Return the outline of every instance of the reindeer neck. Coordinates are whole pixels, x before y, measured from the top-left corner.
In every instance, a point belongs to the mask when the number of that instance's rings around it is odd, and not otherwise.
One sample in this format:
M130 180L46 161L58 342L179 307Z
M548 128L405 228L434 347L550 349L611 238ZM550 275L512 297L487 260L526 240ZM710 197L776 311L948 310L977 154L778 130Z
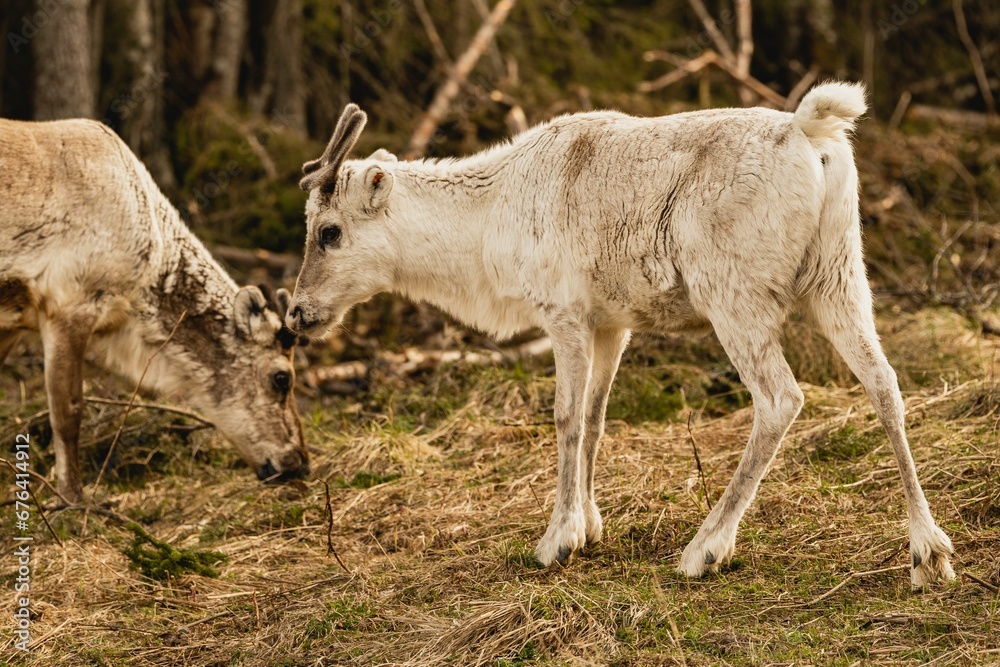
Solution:
M470 160L442 163L403 163L396 173L397 203L399 210L390 212L388 224L392 225L396 243L395 291L412 300L426 301L462 319L468 324L495 335L505 337L524 327L525 323L511 312L510 304L504 302L484 264L484 236L495 215L503 188L498 184L503 177L503 161L488 163Z
M164 326L168 333L180 316L186 310L185 321L192 322L199 318L209 318L218 322L220 326L227 324L230 319L237 286L183 222L175 209L168 203L158 209L164 237L163 258L156 278L149 291L151 305L155 307Z

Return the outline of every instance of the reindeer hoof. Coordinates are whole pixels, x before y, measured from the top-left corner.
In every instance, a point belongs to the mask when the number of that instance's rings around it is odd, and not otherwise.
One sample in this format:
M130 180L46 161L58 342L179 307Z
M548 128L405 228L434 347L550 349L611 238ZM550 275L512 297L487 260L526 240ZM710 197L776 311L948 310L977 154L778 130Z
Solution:
M556 557L556 562L565 567L569 565L572 559L574 552L574 550L567 546L560 547Z
M697 534L693 541L685 548L678 568L678 572L689 578L699 577L709 572L718 572L720 568L730 562L735 552L735 545L734 534L728 534L723 531L718 531L705 538L700 538Z
M550 525L535 551L536 558L542 565L547 567L557 562L561 565L567 565L575 551L582 549L586 543L584 512L580 511L564 517L559 517Z
M954 579L955 575L948 557L954 552L950 540L943 531L934 524L928 529L911 531L911 561L913 565L911 571L911 587L915 590L920 589L937 582L946 582Z

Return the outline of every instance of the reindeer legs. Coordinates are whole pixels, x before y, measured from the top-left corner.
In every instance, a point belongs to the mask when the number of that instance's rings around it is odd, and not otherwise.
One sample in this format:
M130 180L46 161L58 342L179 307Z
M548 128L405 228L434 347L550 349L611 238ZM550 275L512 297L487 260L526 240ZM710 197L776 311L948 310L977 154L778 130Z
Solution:
M69 501L78 501L82 499L82 485L78 455L78 444L83 405L82 369L84 352L92 330L93 318L58 317L54 318L43 318L39 326L44 349L45 378L56 459L56 475L58 491Z
M552 339L556 366L556 396L554 412L558 445L558 473L555 504L548 528L535 551L538 561L547 566L556 561L564 565L568 563L573 553L583 548L586 542L586 517L583 504L585 489L581 486L583 466L584 409L594 356L594 337L589 327L570 311L560 310L548 314L548 331Z

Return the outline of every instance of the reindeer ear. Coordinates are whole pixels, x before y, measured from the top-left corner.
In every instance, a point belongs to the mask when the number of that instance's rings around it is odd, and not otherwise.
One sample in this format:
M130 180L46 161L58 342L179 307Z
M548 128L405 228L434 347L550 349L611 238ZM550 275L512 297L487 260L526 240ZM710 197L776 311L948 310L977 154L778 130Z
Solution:
M373 212L379 211L385 207L394 184L394 178L391 172L380 165L375 165L368 168L365 172L364 180L368 201L366 208Z
M303 191L308 192L331 179L336 178L336 173L329 169L323 168L320 160L313 160L303 164L303 171L305 175L300 181L299 186Z
M237 334L244 338L252 338L264 323L264 312L267 306L266 299L258 287L252 286L247 286L240 289L237 293L234 305L234 321Z
M286 313L287 314L291 300L291 293L286 288L279 288L275 293L275 298L276 312L283 323L284 321Z
M318 158L313 160L308 161L303 164L302 169L303 174L307 176L308 175L314 172L321 167L322 159Z
M380 148L375 151L368 159L373 161L390 162L394 163L398 162L397 156L385 149Z

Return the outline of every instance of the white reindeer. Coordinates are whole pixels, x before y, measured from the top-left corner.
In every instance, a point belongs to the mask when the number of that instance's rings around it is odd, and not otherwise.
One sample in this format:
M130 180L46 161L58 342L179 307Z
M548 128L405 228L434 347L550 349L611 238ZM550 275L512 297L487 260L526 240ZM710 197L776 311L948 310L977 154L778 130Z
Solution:
M43 342L46 381L54 443L58 489L67 500L76 502L83 496L77 450L82 409L82 362L88 347L100 363L137 381L150 358L186 312L173 336L148 367L145 384L166 394L183 395L210 418L262 479L293 476L308 472L308 459L292 391L294 376L289 350L296 336L281 324L285 308L270 308L258 287L238 288L188 229L140 162L113 132L99 123L80 120L40 123L0 121L0 366L23 329L39 331ZM277 295L286 306L288 294Z
M780 348L782 324L792 306L808 313L862 382L890 439L902 477L909 518L913 585L952 578L950 539L935 525L919 483L904 432L904 408L894 372L879 345L862 255L857 173L847 133L866 108L862 86L831 82L812 89L794 114L760 108L711 110L656 118L638 118L612 112L574 114L537 126L508 143L460 160L400 162L383 150L363 160L344 161L367 119L353 104L344 113L322 158L304 164L303 188L309 191L305 259L286 321L292 329L319 336L341 321L347 309L381 291L391 291L436 305L473 326L502 338L529 327L542 327L552 337L557 373L555 416L558 438L558 476L554 513L535 554L542 564L565 563L575 551L602 538L602 522L594 497L594 467L609 389L632 330L655 333L713 328L754 399L755 417L747 448L729 486L681 557L679 571L694 578L731 560L738 524L804 399Z

